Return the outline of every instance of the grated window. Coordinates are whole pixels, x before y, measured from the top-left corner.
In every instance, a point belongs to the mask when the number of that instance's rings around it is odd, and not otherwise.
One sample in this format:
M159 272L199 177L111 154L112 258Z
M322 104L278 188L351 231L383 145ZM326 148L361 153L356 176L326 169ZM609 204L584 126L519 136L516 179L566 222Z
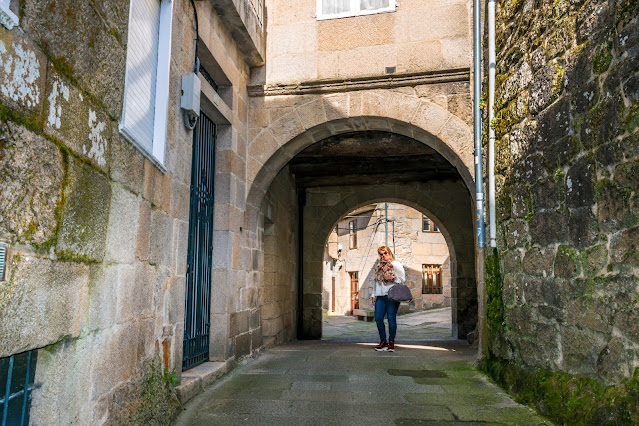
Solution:
M34 385L36 363L37 361L37 350L32 350L0 359L0 425L24 425L29 424L29 414L33 390L39 388L41 385Z
M0 243L0 281L5 281L6 279L6 267L7 259L8 245L5 243Z

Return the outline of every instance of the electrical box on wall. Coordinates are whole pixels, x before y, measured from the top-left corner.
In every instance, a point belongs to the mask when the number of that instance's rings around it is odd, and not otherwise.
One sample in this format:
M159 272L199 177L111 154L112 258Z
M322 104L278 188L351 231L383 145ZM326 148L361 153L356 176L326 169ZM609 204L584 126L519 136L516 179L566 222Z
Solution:
M182 86L181 107L184 113L185 125L188 129L193 129L195 126L200 113L200 103L201 83L197 74L194 72L189 74L182 76Z

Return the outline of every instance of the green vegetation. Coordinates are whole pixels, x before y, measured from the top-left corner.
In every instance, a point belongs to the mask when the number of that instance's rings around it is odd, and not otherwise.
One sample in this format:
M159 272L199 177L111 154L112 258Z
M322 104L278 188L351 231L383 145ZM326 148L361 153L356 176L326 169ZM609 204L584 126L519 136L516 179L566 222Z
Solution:
M499 254L496 248L494 248L492 254L487 255L485 264L486 270L487 324L488 337L491 342L500 331L504 325L504 315L503 292L504 283L501 271Z
M593 71L597 74L601 74L608 70L612 62L612 47L609 43L600 47L597 50L593 58Z
M626 127L629 132L633 132L639 125L639 101L635 100L629 109L628 113L625 120Z
M542 414L559 424L582 425L597 424L634 425L639 424L639 369L635 370L634 377L616 386L606 386L596 380L572 375L558 371L553 372L540 369L530 369L507 361L494 358L486 358L480 363L480 368L513 395L517 401L535 408Z
M158 361L153 361L144 368L145 372L140 387L121 400L126 402L122 405L113 404L112 424L125 425L170 425L182 408L178 400L174 389L176 381L174 372L169 373L166 369L160 370Z

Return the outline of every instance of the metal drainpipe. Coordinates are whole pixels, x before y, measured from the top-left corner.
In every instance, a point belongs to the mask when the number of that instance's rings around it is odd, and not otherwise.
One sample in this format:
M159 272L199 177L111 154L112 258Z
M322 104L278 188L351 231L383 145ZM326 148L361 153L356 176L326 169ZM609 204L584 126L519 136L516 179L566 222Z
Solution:
M476 195L477 228L478 248L485 248L484 209L482 146L481 111L480 111L481 83L481 42L480 27L481 23L480 14L480 0L474 0L474 6L473 10L474 18L474 119L474 143L475 165Z
M488 79L489 88L488 96L489 143L488 162L488 170L489 210L489 221L490 247L496 247L496 216L495 193L495 131L493 127L495 87L496 65L495 23L495 0L488 0L487 8L488 16L488 62L489 60Z
M477 255L476 259L477 301L478 315L476 328L479 342L478 359L484 358L487 353L486 308L485 267L485 261L484 254L485 246L484 223L484 206L482 158L481 123L481 114L479 102L481 94L481 11L480 0L473 0L474 67L473 73L474 77L474 124L476 199L477 233ZM466 336L457 336L462 338Z
M298 310L297 321L297 337L299 341L307 337L304 332L304 307L303 303L304 289L304 271L303 267L304 259L303 254L304 238L303 240L304 223L303 219L304 207L306 203L306 190L303 188L298 189L298 258L298 289L297 306Z
M388 247L388 204L386 201L385 206L385 246Z

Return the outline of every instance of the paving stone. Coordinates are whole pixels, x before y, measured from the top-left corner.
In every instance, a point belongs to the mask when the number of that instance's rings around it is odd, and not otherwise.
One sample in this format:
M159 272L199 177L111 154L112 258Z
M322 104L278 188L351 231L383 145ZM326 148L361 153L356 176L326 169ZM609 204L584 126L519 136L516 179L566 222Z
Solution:
M507 424L547 424L528 407L517 404L472 367L475 353L464 341L449 339L425 340L434 333L427 325L430 321L409 316L401 316L400 332L414 337L397 346L396 352L375 352L376 330L375 323L342 320L339 337L316 341L299 341L276 347L239 367L187 405L186 409L178 419L176 425L244 424L347 425L429 424L474 423ZM432 313L443 322L442 328L451 328L450 308ZM335 320L324 317L325 326Z

